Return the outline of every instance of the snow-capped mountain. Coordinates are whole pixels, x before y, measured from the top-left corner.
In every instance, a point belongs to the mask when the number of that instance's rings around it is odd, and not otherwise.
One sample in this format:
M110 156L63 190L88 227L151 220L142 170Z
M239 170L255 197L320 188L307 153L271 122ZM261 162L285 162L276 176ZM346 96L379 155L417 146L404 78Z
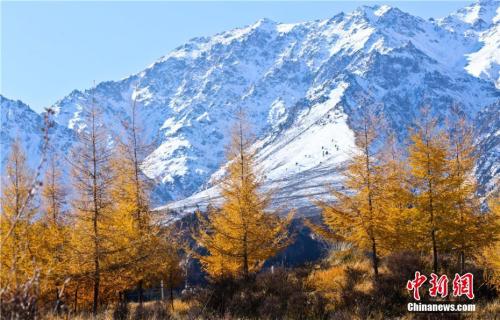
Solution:
M16 101L10 100L0 95L1 117L0 143L1 147L1 160L2 174L12 144L17 138L25 150L29 166L33 168L37 167L40 161L42 148L46 127L44 116L35 112L27 105L20 101ZM49 131L49 145L55 150L59 152L68 152L76 139L74 131L65 127L52 122Z
M438 25L450 31L462 35L466 41L470 43L474 49L466 55L468 61L466 70L474 76L493 81L499 89L500 86L500 9L498 0L483 0L466 7L442 19L438 20Z
M453 32L469 35L474 37L475 33L490 29L494 24L499 22L500 16L499 17L500 12L498 9L498 0L482 0L474 3L461 9L460 9L444 18L437 20L439 25Z
M352 127L363 110L360 106L362 99L371 99L392 128L403 137L425 103L437 117L444 118L455 102L472 121L497 106L500 96L498 71L500 63L498 45L500 41L498 1L481 1L439 20L425 20L388 6L362 7L349 14L341 13L329 19L285 25L264 18L249 26L221 33L211 37L195 38L174 50L141 72L119 81L104 82L85 92L75 91L55 104L55 119L60 126L73 130L85 130L80 112L94 101L102 110L110 131L120 134L122 120L127 119L132 102L135 98L147 140L157 146L144 162L143 169L148 176L156 180L167 200L179 200L168 207L179 209L217 200L217 187L212 185L225 163L224 148L237 110L241 107L246 111L258 139L255 145L268 188L276 190L276 197L284 202L294 201L305 208L310 198L326 194L327 188L338 179L338 166L349 157L353 146ZM498 152L485 152L477 171L485 184L490 184L498 174L491 166L498 162ZM485 148L498 150L498 139L493 139L496 128L487 127L481 136L490 139ZM4 113L2 99L2 123Z
M476 173L481 190L484 194L487 194L495 189L498 190L500 175L500 101L499 101L487 107L481 111L476 120L475 123L479 137L479 154L481 155L478 160Z

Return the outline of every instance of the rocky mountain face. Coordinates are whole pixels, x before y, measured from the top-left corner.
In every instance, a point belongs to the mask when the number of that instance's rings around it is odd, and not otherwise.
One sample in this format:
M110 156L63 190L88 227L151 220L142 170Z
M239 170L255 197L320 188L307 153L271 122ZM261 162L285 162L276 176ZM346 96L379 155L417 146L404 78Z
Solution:
M428 105L435 116L443 120L455 104L470 119L480 125L479 144L484 151L478 164L477 174L486 191L491 191L498 181L499 144L498 137L498 103L500 99L500 31L500 2L487 0L474 3L440 20L425 20L388 6L361 7L350 14L341 13L329 19L283 25L264 18L249 26L221 33L211 37L195 38L174 50L141 72L119 81L104 82L84 92L74 91L54 104L55 119L62 134L55 139L65 141L60 149L65 150L71 142L70 132L86 129L81 113L94 101L100 107L110 132L120 134L122 121L129 119L132 102L136 101L146 140L156 146L143 163L143 172L156 181L165 203L176 200L164 208L185 209L217 201L217 186L213 183L223 171L225 159L224 148L238 108L245 110L257 138L256 144L261 170L267 179L266 187L276 191L277 201L308 208L311 198L325 196L329 187L338 181L339 166L351 155L354 142L352 128L363 111L362 102L367 99L377 107L377 111L403 139L412 123L418 118L422 105ZM36 124L40 116L21 103L2 98L2 150L19 134L33 149L37 146L39 134Z
M459 10L442 19L437 20L437 24L449 31L456 33L461 36L473 46L472 50L466 54L467 62L466 70L474 76L494 82L497 88L500 88L500 12L498 0L483 0Z
M476 174L478 182L481 187L480 189L483 194L487 194L498 189L500 176L500 101L497 102L484 108L477 117L475 124L476 130L479 136L478 140L479 152L480 156L477 163Z
M1 158L2 176L4 173L4 167L8 157L12 143L17 139L24 149L26 153L28 163L33 169L38 166L47 128L50 148L56 151L62 155L67 153L76 140L76 136L74 131L64 126L54 123L48 128L45 119L44 114L41 115L32 110L29 106L20 101L16 101L10 100L0 95L1 117L1 128L0 132L1 152Z

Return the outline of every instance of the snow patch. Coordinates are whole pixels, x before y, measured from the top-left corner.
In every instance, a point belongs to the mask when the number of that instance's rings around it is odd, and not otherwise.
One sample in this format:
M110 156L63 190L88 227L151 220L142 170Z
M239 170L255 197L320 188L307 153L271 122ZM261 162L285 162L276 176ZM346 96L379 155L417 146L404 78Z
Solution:
M374 10L374 15L379 17L382 16L391 9L391 7L387 5L381 5L375 12Z
M279 99L275 100L271 105L268 116L268 122L272 127L276 127L286 120L286 108L284 102L280 97Z
M177 152L190 147L191 145L188 140L181 138L169 138L147 157L143 163L142 168L147 177L156 180L160 179L162 183L173 183L176 177L181 177L188 173L189 169L187 164L188 160L186 156L182 156L172 157Z
M299 24L278 24L276 28L278 32L283 33L287 33L291 31L294 27L298 25Z
M474 76L493 81L498 89L500 89L500 24L497 24L494 28L482 34L481 39L484 43L481 49L467 55L468 60L468 64L466 67L467 72Z

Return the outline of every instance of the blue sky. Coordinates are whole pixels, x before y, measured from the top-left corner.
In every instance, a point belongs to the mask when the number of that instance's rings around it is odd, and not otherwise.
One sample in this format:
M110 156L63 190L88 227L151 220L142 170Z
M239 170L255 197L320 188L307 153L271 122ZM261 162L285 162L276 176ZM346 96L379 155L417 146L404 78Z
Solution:
M9 98L22 100L38 112L74 90L92 87L93 81L117 80L140 71L160 57L193 37L211 35L225 30L250 24L263 17L280 22L297 22L331 17L341 11L349 12L361 5L387 4L398 7L402 10L426 18L443 16L473 1L384 1L356 2L352 1L312 2L112 2L17 2L1 1L1 66L0 93Z

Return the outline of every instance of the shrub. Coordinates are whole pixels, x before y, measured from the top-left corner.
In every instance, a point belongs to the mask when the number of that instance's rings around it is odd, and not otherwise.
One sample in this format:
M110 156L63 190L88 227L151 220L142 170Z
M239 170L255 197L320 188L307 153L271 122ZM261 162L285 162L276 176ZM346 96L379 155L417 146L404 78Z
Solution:
M248 279L223 278L211 283L205 290L201 290L197 295L198 304L206 306L203 311L203 317L210 317L215 315L219 317L274 319L284 318L291 319L321 319L327 316L325 299L314 291L305 280L306 273L297 272L278 268L273 271L268 270Z
M0 289L0 314L2 319L19 319L28 320L37 318L36 297L36 287L38 283L38 275L36 275L26 282L13 288L8 287Z

